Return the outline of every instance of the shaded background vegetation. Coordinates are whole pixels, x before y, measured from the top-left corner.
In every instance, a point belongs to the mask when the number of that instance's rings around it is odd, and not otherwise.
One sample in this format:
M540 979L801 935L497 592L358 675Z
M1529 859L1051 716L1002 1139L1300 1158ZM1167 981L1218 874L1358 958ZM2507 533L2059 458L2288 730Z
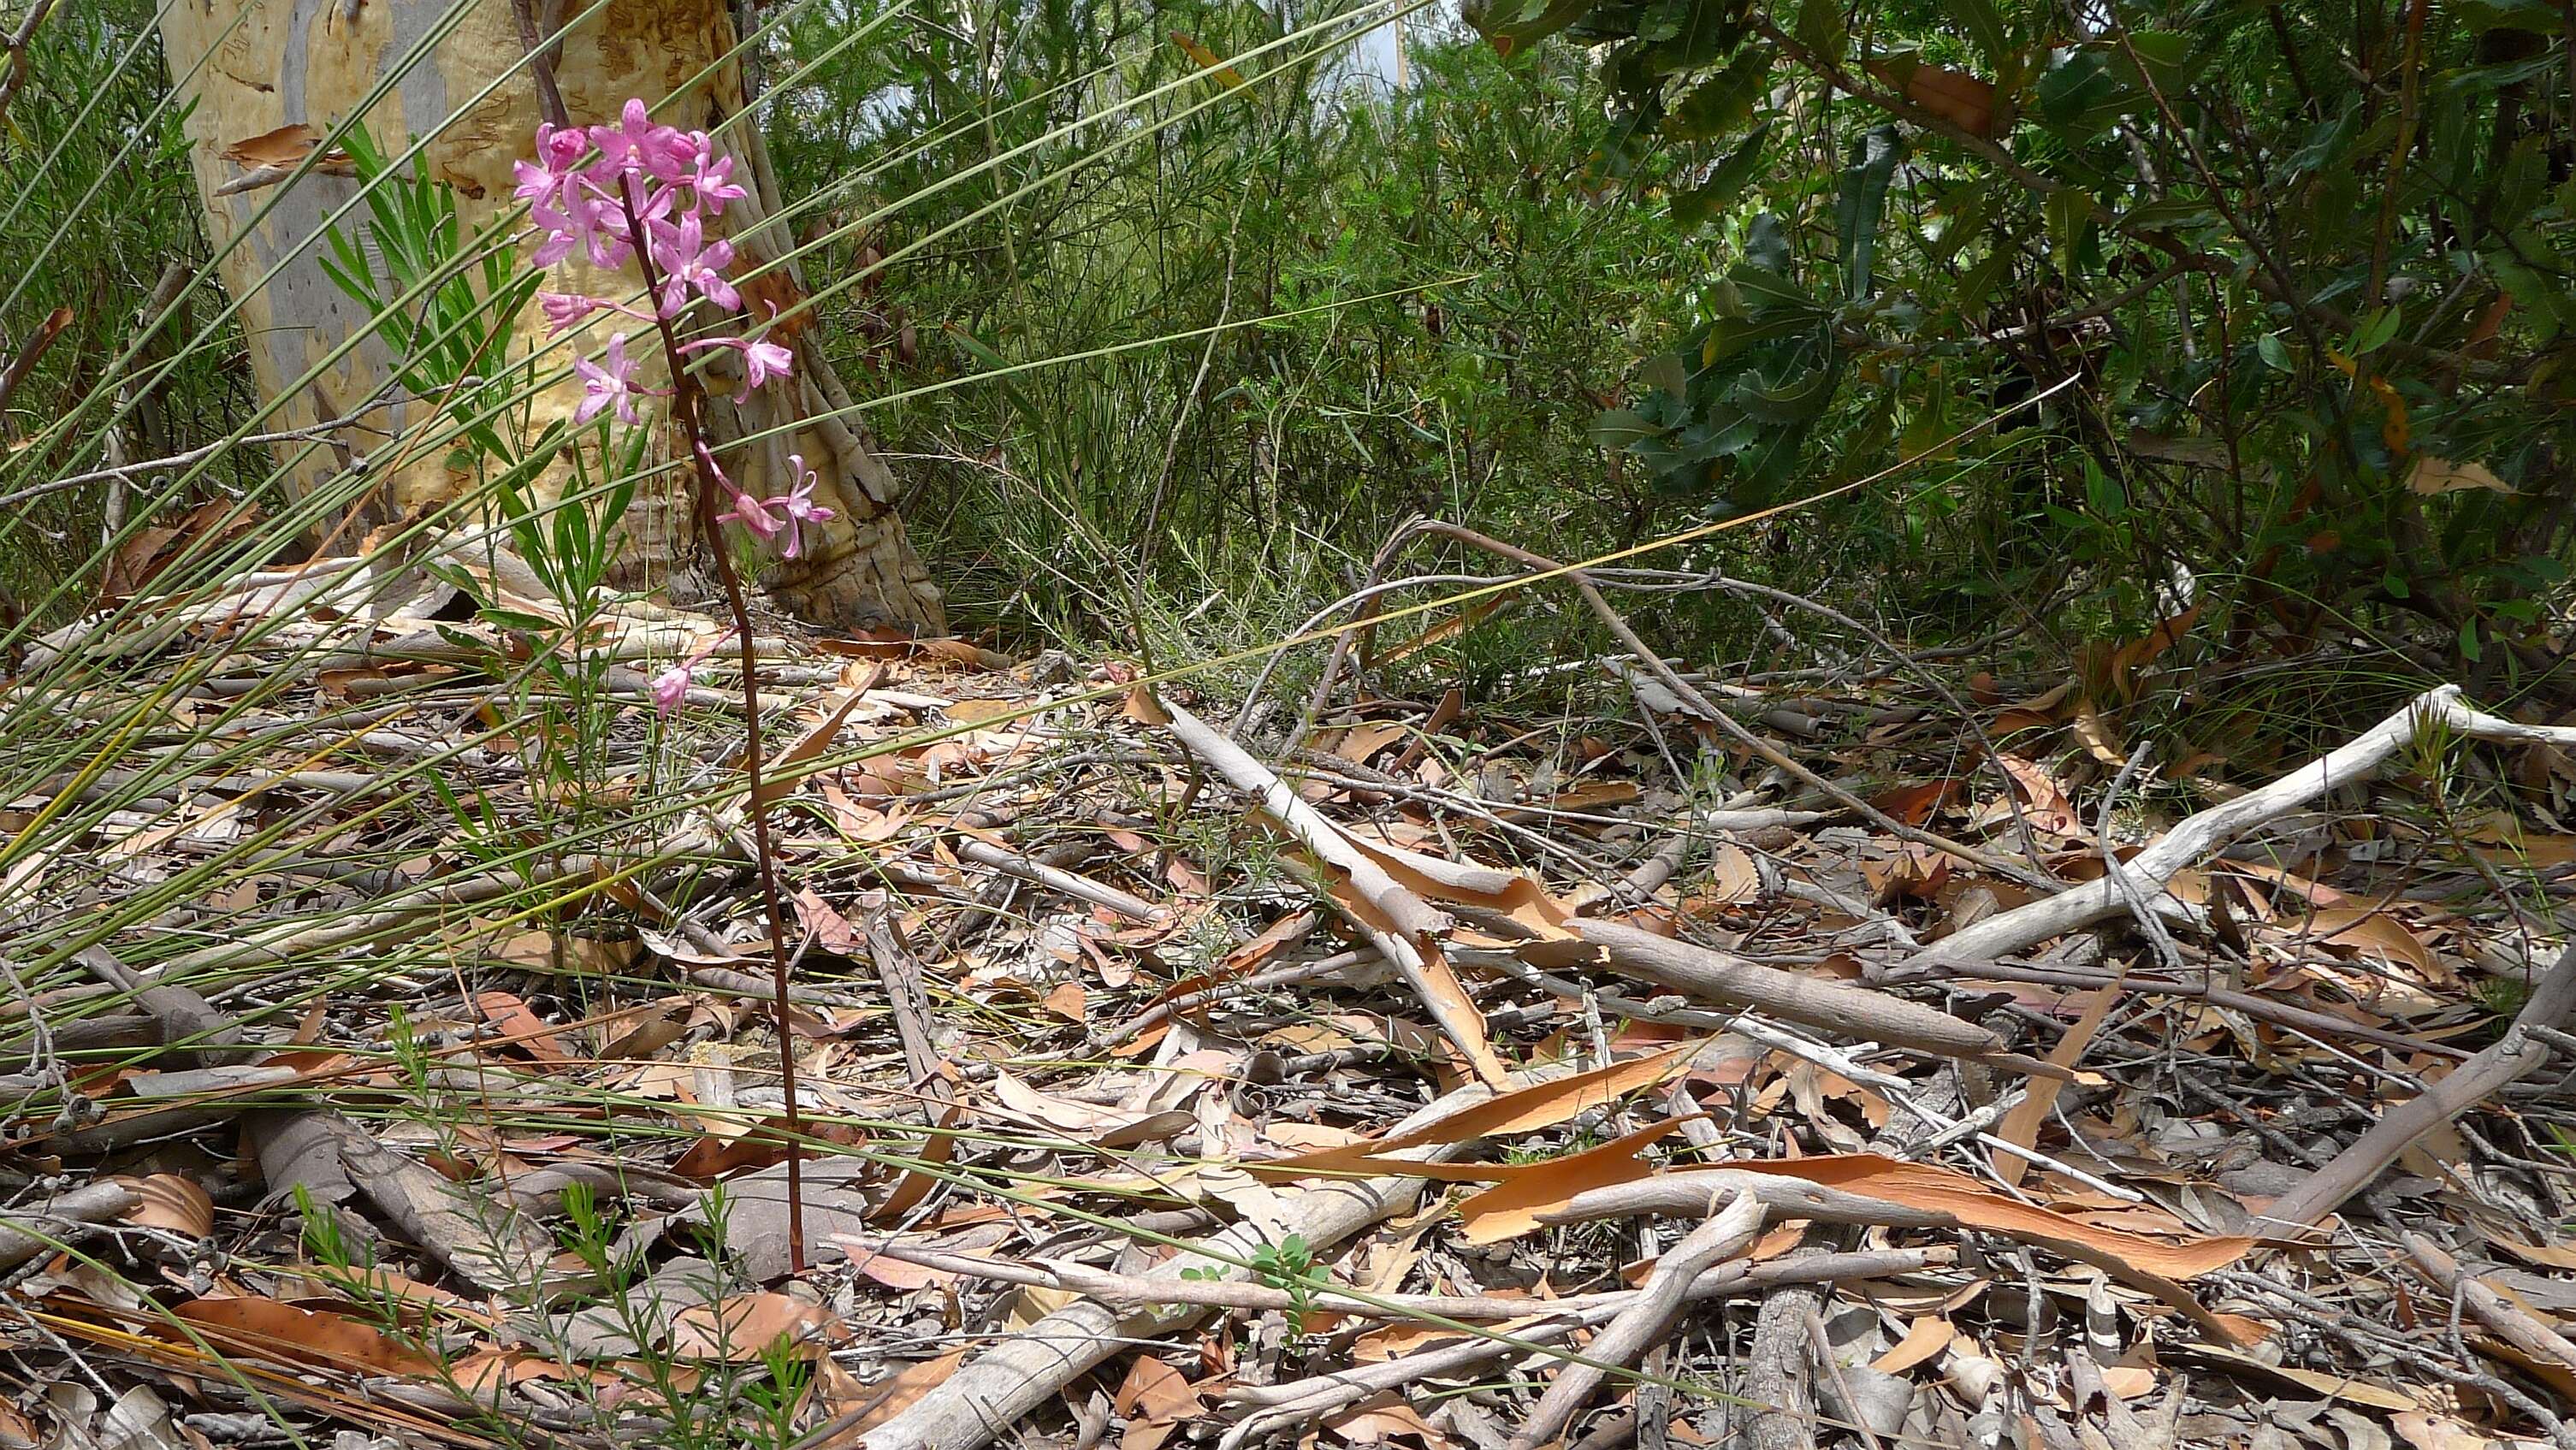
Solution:
M1588 556L1912 464L1885 482L1652 561L1724 570L1830 598L1921 644L2005 638L1983 660L2096 659L2193 601L2189 685L2159 709L2307 713L2320 678L2360 680L2354 709L2431 676L2464 678L2488 700L2563 695L2557 611L2569 540L2566 224L2575 201L2566 25L2538 5L2175 5L2113 10L1705 3L1497 5L1475 31L1436 7L1406 14L1400 72L1387 44L1223 70L1106 126L1072 122L1315 19L1252 6L1111 4L923 5L799 82L768 114L786 193L818 198L807 234L1032 140L1057 139L814 259L827 280L923 245L833 301L821 330L849 375L892 400L870 418L914 493L910 512L964 624L1008 644L1204 655L1274 638L1349 588L1403 516L1434 513L1563 558ZM151 37L143 5L68 10L44 26L4 144L27 185L7 200L1 332L15 347L60 306L74 319L10 402L10 437L90 387L168 262L202 250L159 74L115 59ZM1651 632L1697 664L1814 664L1744 604L1681 593L1650 607ZM1422 662L1494 688L1541 655L1598 646L1579 619L1528 600ZM153 449L216 436L243 404L239 371L202 355L161 387ZM881 0L817 0L796 10L763 68L784 75L880 14ZM24 570L79 557L105 499L53 497L12 540ZM55 227L95 187L81 227Z

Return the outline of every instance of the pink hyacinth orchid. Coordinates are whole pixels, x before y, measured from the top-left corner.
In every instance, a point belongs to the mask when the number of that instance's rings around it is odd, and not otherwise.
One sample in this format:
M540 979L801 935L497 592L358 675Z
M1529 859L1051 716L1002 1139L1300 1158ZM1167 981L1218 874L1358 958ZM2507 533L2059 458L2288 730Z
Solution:
M736 163L732 156L716 156L704 164L686 182L706 205L710 214L721 215L727 202L741 199L747 195L746 187L730 179Z
M658 715L668 716L683 702L694 681L692 664L683 662L672 666L653 677L648 686Z
M775 538L783 527L791 527L793 520L784 521L772 515L771 509L783 501L755 499L737 489L732 491L733 507L716 517L718 523L738 523L766 542Z
M654 676L648 686L657 714L667 716L685 702L687 692L695 685L694 671L736 633L729 628L689 656Z
M746 374L745 396L773 379L788 377L793 367L793 352L784 345L763 340L755 340L744 343Z
M586 395L575 411L575 424L587 424L604 411L613 408L620 423L635 427L640 421L633 400L642 394L633 381L638 360L627 357L625 332L612 334L600 363L584 357L575 361L575 370L583 379Z
M801 454L790 454L792 488L787 496L767 501L770 505L782 509L785 515L785 543L780 552L782 558L795 559L802 554L803 525L826 523L836 516L834 511L813 501L813 492L819 482L818 474L806 468Z
M704 134L655 123L641 100L628 101L615 124L537 131L535 161L516 163L517 191L542 234L535 256L549 267L582 250L601 268L622 267L642 249L651 309L583 294L539 292L539 304L552 332L570 332L605 311L646 323L667 323L699 299L739 319L744 298L725 274L736 258L731 241L710 235L705 220L748 192L734 177L737 163ZM693 441L711 488L732 501L716 522L739 525L792 560L806 553L807 530L837 516L816 498L820 477L794 454L786 493L757 499L732 484L702 441ZM596 356L574 361L585 392L573 415L583 425L610 414L627 427L644 425L636 400L669 392L638 386L628 333L618 332ZM726 347L742 354L745 385L734 401L793 374L795 354L785 343L736 335L712 335L677 345L679 355ZM696 659L673 666L651 681L657 705L666 711L685 695Z
M586 135L578 129L558 131L549 124L540 124L536 137L537 162L514 162L515 197L531 204L542 224L549 215L562 216L565 205L575 194L580 179L579 160L589 150Z
M536 298L546 319L550 333L561 333L579 325L593 313L609 305L598 299L579 294L569 294L539 291Z
M679 350L684 354L717 348L731 349L743 353L745 372L744 388L733 397L737 404L744 402L752 392L774 379L789 376L793 366L793 352L783 344L732 337L713 337L682 344Z
M692 289L723 310L732 311L740 309L740 296L721 270L731 262L734 252L728 240L706 238L700 216L694 211L682 215L677 222L648 222L652 261L664 273L660 303L663 317L676 317L688 304L687 294Z

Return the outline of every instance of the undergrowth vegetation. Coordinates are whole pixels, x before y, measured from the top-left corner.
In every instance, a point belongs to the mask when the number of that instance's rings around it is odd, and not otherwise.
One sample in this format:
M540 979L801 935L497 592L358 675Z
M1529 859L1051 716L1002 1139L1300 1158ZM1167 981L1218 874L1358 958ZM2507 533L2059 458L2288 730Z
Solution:
M1352 589L1403 516L1442 516L1564 559L1586 558L1909 464L1888 481L1689 548L1689 564L1834 596L1920 643L2011 637L1993 661L2068 657L2142 632L2190 601L2209 658L2230 671L2285 654L2400 686L2468 671L2489 695L2550 690L2569 530L2555 417L2559 101L2521 11L2486 8L2415 38L2353 22L2392 67L2386 84L2323 94L2317 58L2241 13L2070 37L2039 21L1882 19L1863 45L1844 23L1703 7L1695 50L1606 7L1575 26L1598 53L1542 38L1574 11L1478 14L1499 45L1440 9L1408 9L1365 53L1320 30L1236 71L1210 64L1281 40L1277 22L1245 7L1038 6L1020 23L876 0L813 0L763 26L750 56L803 265L831 282L807 335L861 386L922 548L965 622L1000 642L1195 658L1258 644ZM145 299L179 306L126 372L152 371L114 443L135 458L220 439L248 402L230 328L175 346L222 298L161 264L206 255L147 10L129 4L40 26L10 125L31 183L0 219L9 254L45 259L10 279L0 331L24 341L71 312L9 399L22 482L74 461L78 438L30 426L100 392ZM129 508L124 487L52 492L13 521L12 588L42 595L89 556L79 540ZM1495 690L1530 653L1597 647L1578 615L1514 607L1430 657ZM1797 667L1741 606L1677 593L1650 608L1656 632L1692 658ZM2426 160L2365 206L2356 158L2402 134ZM233 452L163 506L164 516L255 481ZM1907 128L1828 93L1892 94ZM1988 138L2018 124L2027 159L1998 165Z
M353 1417L304 1381L227 1359L384 1371L425 1443L821 1445L817 1411L916 1415L884 1397L1007 1359L1102 1263L1170 1269L1177 1304L1266 1316L1256 1337L1173 1344L1217 1387L1239 1353L1275 1381L1311 1373L1309 1414L1251 1410L1157 1358L1195 1318L1068 1332L1153 1383L1117 1392L1134 1450L1197 1415L1234 1415L1231 1445L1344 1410L1334 1316L1431 1267L1526 1329L1515 1294L1577 1262L1692 1293L1742 1242L1638 1233L1633 1211L1550 1233L1551 1264L1449 1238L1446 1218L1353 1274L1349 1243L1413 1200L1309 1233L1237 1161L1346 1148L1482 1091L1538 1094L1399 1147L1518 1138L1454 1172L1950 1152L1937 1201L1984 1217L1867 1216L2120 1266L2149 1195L2034 1146L2117 1093L2109 1137L2158 1129L2181 1039L2273 1139L2331 1120L2299 1180L2316 1218L2392 1084L2472 1056L2533 1001L2542 938L2564 935L2576 86L2558 12L2516 2L2369 7L686 0L701 23L644 46L637 0L143 0L23 8L0 27L0 1189L93 1195L1 1240L87 1351L232 1375L207 1393L251 1445ZM2176 1313L2222 1339L2272 1284L2106 1280L2067 1316L2107 1356ZM1680 1087L1657 1148L1620 1104L1685 1075L1675 1033L1769 1033L1698 1085L1735 1096L1723 1128ZM2236 1221L2153 1220L2193 1275L2259 1252ZM2321 1383L2386 1368L2379 1321L2304 1348ZM1952 1281L1914 1306L2026 1347L2059 1330L1998 1318ZM2205 865L2252 827L2197 809L2270 781L2261 861ZM1599 1383L1529 1358L1551 1444ZM1943 1244L1872 1242L1872 1274L1947 1273ZM2016 976L1961 981L1922 949L1962 934ZM2033 1166L2116 1222L2034 1220ZM1713 1410L1733 1395L1676 1355L1672 1374L1613 1367ZM349 93L312 100L310 56L364 51ZM2140 887L2119 849L2199 822ZM1359 1155L1319 1175L1352 1187L1410 1175ZM922 1381L860 1382L843 1360L907 1362ZM2299 763L2381 718L2336 772ZM2443 1411L2566 1426L2454 1395Z

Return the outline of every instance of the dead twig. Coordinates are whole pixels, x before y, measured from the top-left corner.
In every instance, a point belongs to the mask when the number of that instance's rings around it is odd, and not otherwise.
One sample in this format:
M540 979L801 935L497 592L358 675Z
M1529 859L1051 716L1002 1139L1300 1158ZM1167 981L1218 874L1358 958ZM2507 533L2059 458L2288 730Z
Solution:
M25 1207L0 1209L0 1270L11 1268L54 1250L63 1238L51 1225L94 1225L115 1221L138 1205L141 1197L124 1185L100 1181Z
M1724 1208L1693 1228L1675 1247L1663 1254L1632 1302L1620 1311L1586 1349L1586 1362L1565 1364L1510 1444L1511 1450L1532 1450L1554 1442L1607 1376L1605 1366L1624 1366L1634 1361L1668 1332L1691 1287L1703 1272L1748 1247L1760 1230L1764 1214L1759 1201L1741 1192Z
M2423 1234L2407 1233L2401 1240L2412 1260L2439 1289L2456 1298L2464 1309L2509 1344L2538 1360L2576 1370L2576 1344L2483 1283L2464 1274L2451 1256Z
M2058 883L2041 873L1941 835L1904 824L1820 774L1727 714L1651 649L1601 593L1586 572L1453 524L1432 520L1421 527L1541 571L1561 573L1604 626L1658 682L1744 748L1882 830L2038 890L2054 890Z
M2576 1006L2576 946L2570 946L2544 976L2503 1036L2411 1100L2385 1111L2362 1137L2281 1197L2252 1226L2254 1232L2304 1231L2365 1187L2419 1138L2445 1125L2552 1058L2553 1048L2533 1033L2534 1027L2563 1028Z
M965 1363L954 1375L854 1442L860 1450L977 1450L1059 1394L1065 1386L1116 1354L1130 1340L1174 1333L1205 1315L1205 1305L1157 1305L1128 1313L1099 1298L1086 1297L1047 1315L1025 1331L996 1343ZM1222 1279L1247 1279L1249 1260L1280 1234L1295 1232L1320 1251L1415 1203L1427 1180L1409 1175L1318 1183L1283 1199L1275 1225L1240 1224L1172 1257L1152 1275L1180 1283L1182 1271L1213 1271ZM1493 1097L1493 1089L1475 1085L1453 1091L1401 1121L1395 1133L1425 1129ZM1520 1075L1515 1086L1551 1080L1562 1068ZM1456 1144L1426 1150L1427 1161L1453 1156L1469 1145Z
M2460 687L2445 685L2427 692L2339 749L2265 786L2186 818L2107 877L1981 920L1945 939L1911 962L1979 962L2007 956L2126 911L2130 891L2155 902L2176 873L2261 826L2335 790L2369 778L2427 729L2444 729L2469 738L2499 742L2576 745L2576 727L2529 726L2481 712L2465 703Z
M1357 914L1357 924L1392 964L1442 1031L1489 1084L1507 1076L1489 1044L1484 1026L1434 943L1449 923L1278 778L1277 774L1234 742L1178 706L1162 703L1171 731L1195 755L1260 804L1261 808L1305 848L1346 876L1367 910Z
M6 77L0 77L0 119L5 119L10 104L29 76L32 66L30 52L35 32L53 7L54 0L36 0L15 30L7 37L5 45L11 59ZM5 401L5 389L0 389L0 401Z

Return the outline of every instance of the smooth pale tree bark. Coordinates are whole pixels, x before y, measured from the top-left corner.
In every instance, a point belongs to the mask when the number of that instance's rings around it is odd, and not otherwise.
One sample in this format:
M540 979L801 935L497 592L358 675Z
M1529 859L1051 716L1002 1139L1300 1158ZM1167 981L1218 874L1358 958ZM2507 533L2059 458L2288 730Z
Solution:
M514 208L512 162L530 158L540 113L536 85L525 67L482 96L524 54L511 0L173 0L162 19L166 54L193 109L186 127L211 234L218 246L251 229L222 262L222 280L239 300L256 384L279 408L273 427L305 426L337 417L376 396L390 370L386 352L371 339L308 386L297 381L370 320L322 270L322 222L355 193L356 181L311 172L281 196L266 188L220 194L246 170L223 154L238 143L299 122L327 135L425 35L456 22L362 119L388 154L423 136L428 175L453 187L464 236ZM822 355L820 334L801 316L779 335L797 354L792 386L774 383L733 405L739 371L711 377L710 431L729 442L795 422L790 432L723 452L728 470L754 495L785 491L791 452L822 476L818 495L839 514L798 560L773 563L765 581L784 605L814 622L847 628L894 623L930 633L945 630L941 597L914 553L897 509L899 486L848 409L849 395ZM745 108L742 67L728 60L737 32L723 0L615 0L561 32L554 74L573 122L612 121L630 95L659 106L656 118L712 133L737 159L736 177L754 190L721 219L738 251L733 273L744 278L792 246L757 125L725 125ZM620 583L669 586L685 603L695 581L687 473L659 472L622 526ZM383 522L422 515L466 490L440 449L401 452L339 532L344 546ZM807 295L794 265L746 285L746 299L762 317ZM641 284L631 266L621 276L560 270L549 286L631 298ZM569 414L581 391L568 377L535 400L538 423ZM647 331L638 323L609 317L576 334L575 346L595 353L613 330ZM517 321L519 356L543 343L544 319L533 305ZM424 403L407 399L371 420L399 429L422 423ZM323 455L305 460L294 487L316 487L335 465ZM654 382L659 356L642 334L631 339ZM581 17L583 0L562 0L543 9ZM367 452L381 439L353 434L350 445Z

